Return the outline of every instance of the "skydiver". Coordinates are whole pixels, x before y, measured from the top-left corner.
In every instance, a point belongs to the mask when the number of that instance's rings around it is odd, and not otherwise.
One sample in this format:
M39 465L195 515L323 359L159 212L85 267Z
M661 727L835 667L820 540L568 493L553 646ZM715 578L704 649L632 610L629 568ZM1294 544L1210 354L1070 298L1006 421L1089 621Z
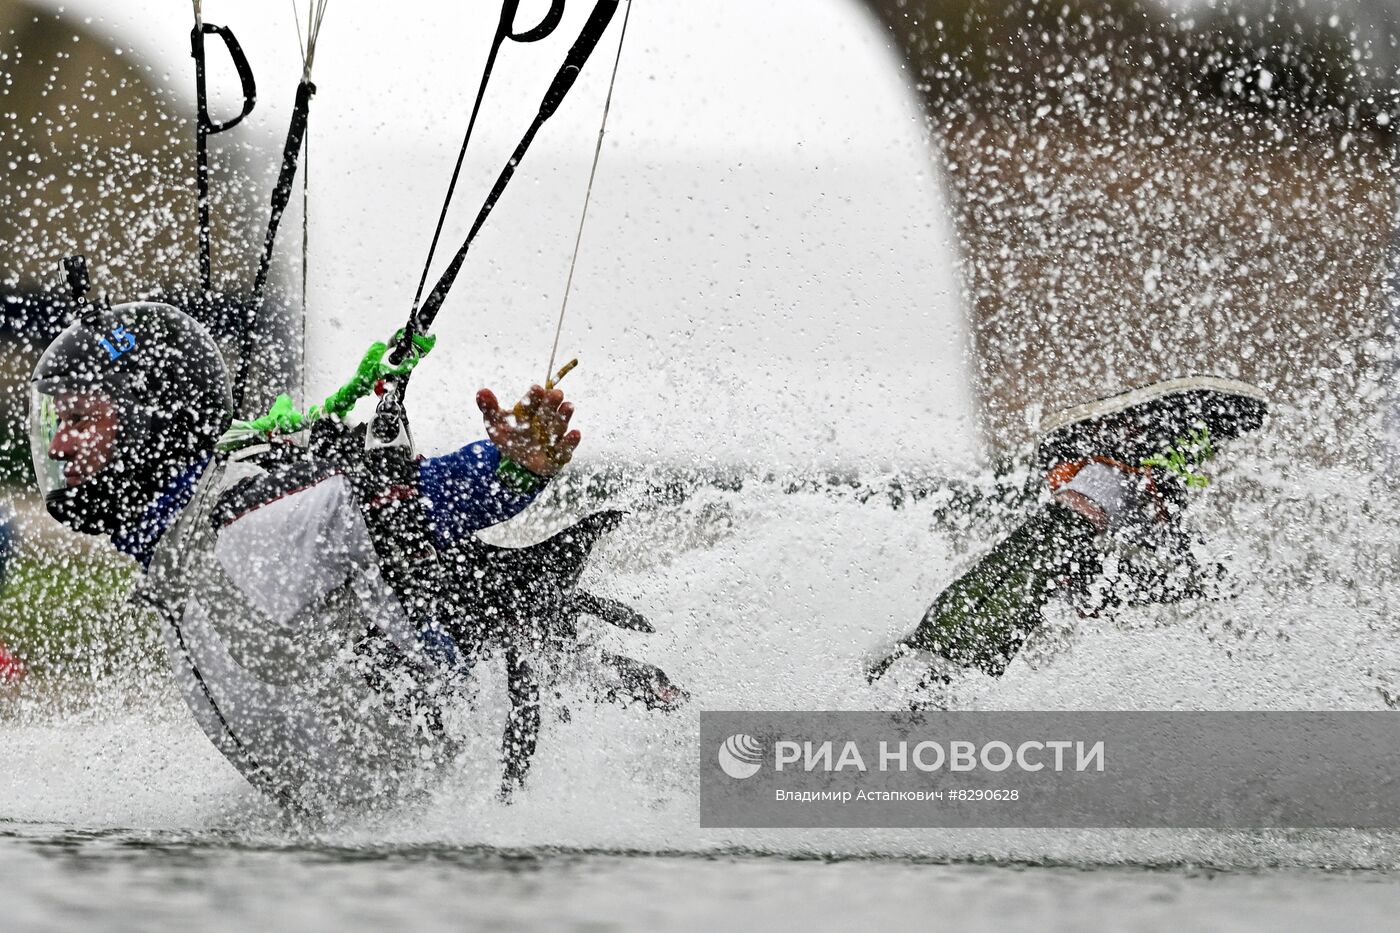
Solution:
M1267 407L1263 393L1248 384L1218 377L1194 376L1155 383L1050 416L1042 424L1036 456L1048 493L1028 519L940 593L913 631L872 659L865 672L873 682L903 658L915 658L922 671L917 690L933 692L933 703L961 670L975 670L1000 678L1026 641L1044 622L1043 608L1057 595L1068 599L1082 614L1091 615L1109 606L1169 603L1209 595L1208 580L1223 570L1198 566L1181 520L1189 489L1208 483L1199 468L1214 455L1215 446L1261 426ZM1118 570L1114 581L1104 578L1104 558L1111 554Z
M388 585L399 565L422 555L393 553L397 544L370 538L373 504L358 498L346 463L303 455L271 468L248 450L216 455L216 445L232 419L229 375L217 346L198 323L169 304L94 305L43 353L31 382L31 442L35 471L49 514L75 531L107 537L144 571L135 596L160 616L170 659L186 700L207 735L253 784L290 803L308 808L380 799L452 750L441 741L441 695L470 670L485 636L510 639L528 620L498 618L542 602L519 601L538 581L516 581L511 605L419 606ZM476 531L519 514L572 457L582 435L569 427L574 407L559 390L533 386L513 412L505 412L489 389L476 395L489 437L447 455L417 461L416 487L387 487L381 499L421 497L434 547L450 554ZM512 565L545 579L561 571L570 578L549 582L546 615L581 611L570 601L587 546L568 568L569 550L540 546ZM616 690L653 708L669 709L685 697L657 668L609 655ZM461 573L457 594L471 592L483 569L444 565L441 573ZM610 603L600 599L582 610L607 615ZM454 616L473 615L471 626Z

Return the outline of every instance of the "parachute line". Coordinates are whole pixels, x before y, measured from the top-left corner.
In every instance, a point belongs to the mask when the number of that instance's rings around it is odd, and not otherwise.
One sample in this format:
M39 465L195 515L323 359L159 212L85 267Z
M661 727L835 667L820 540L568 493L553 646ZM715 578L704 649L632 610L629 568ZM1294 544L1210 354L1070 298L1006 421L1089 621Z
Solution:
M310 141L308 128L303 140L301 177L302 185L301 293L300 342L299 370L301 377L299 389L300 400L305 401L305 383L309 266L309 203ZM293 15L303 67L303 82L309 82L314 59L314 53L329 0L314 0L307 8L306 28L303 32L297 0L291 0Z
M442 205L439 216L411 306L411 316L417 313L450 207L459 181L463 165L499 51L510 32L508 19L513 17L513 11L507 3L503 8L502 21L494 37L482 72L476 97Z
M311 78L316 46L329 0L314 0L308 7L307 32L301 37L299 12L294 0L293 9L300 39L304 39L303 74L298 86L292 116L284 146L281 168L272 196L271 210L240 349L238 369L234 384L235 409L242 412L250 374L258 321L263 302L279 225L284 212L290 202L307 130L311 98L315 91ZM308 222L303 209L303 304L305 300L306 251L309 237ZM303 173L304 208L307 181ZM305 322L305 311L303 307L303 326Z
M616 12L621 0L598 0L592 12L546 92L535 117L502 170L462 244L421 306L413 311L390 357L392 362L400 362L410 350L415 336L429 331L459 274L474 241L502 196L537 134L548 120L556 113L594 52ZM395 383L395 393L401 402L405 382ZM530 37L530 42L538 37L538 29L522 35Z
M300 22L300 14L296 0L291 0L291 4L293 15L293 19L296 30L298 42L298 47L304 70L306 66L306 49Z
M299 48L301 52L303 67L303 80L309 81L313 69L316 49L323 20L329 4L329 0L313 0L308 4L305 31L302 30L301 19L297 0L292 0L294 19L296 26Z
M588 214L593 189L599 164L609 115L632 8L632 0L628 0L627 8L624 14L617 51L603 111L583 206L558 319L545 376L545 386L556 380L553 374L573 281L581 246L581 241Z

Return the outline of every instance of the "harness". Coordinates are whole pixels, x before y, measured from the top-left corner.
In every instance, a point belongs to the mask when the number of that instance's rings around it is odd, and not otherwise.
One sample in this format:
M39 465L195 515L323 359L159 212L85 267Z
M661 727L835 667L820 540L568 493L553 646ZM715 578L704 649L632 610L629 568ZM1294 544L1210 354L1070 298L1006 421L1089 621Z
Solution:
M403 446L367 446L368 426L352 428L337 419L323 418L294 434L277 435L268 444L246 449L238 458L265 471L263 475L241 481L221 497L211 517L217 526L227 524L250 511L306 489L336 474L347 480L377 558L379 571L409 620L419 629L441 630L443 619L452 617L460 608L452 598L451 579L439 559L425 502L419 490L417 463ZM396 671L415 667L384 633L371 625L357 651L380 662L390 658ZM420 670L414 678L425 679Z
M578 584L595 543L620 523L624 512L601 511L539 544L517 548L492 546L469 535L440 550L427 500L419 488L419 465L403 444L375 444L375 422L351 428L336 419L320 419L300 434L278 436L272 443L238 454L268 472L237 484L222 497L215 510L215 522L227 521L278 496L294 494L335 473L348 481L373 546L381 574L415 628L425 652L439 664L463 675L489 654L499 653L504 661L510 705L502 741L504 771L500 795L507 799L525 780L537 745L541 718L542 658L577 644L579 614L587 614L626 630L650 632L652 628L638 612L619 602L580 591ZM440 734L443 727L430 694L440 686L445 672L424 669L420 660L406 655L387 634L371 624L356 647L370 688L383 692L389 682L408 677L417 684L408 697L415 707L430 711L430 727ZM653 708L664 708L645 699L652 693L672 687L659 669L610 655L604 660L618 671L626 689ZM401 413L396 423L402 436L408 432Z

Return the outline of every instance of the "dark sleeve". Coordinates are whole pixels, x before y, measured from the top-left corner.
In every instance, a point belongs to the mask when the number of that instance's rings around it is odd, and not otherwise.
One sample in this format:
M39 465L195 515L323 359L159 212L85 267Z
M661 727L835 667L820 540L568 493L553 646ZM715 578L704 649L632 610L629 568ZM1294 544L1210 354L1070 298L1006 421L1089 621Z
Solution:
M536 494L519 494L503 485L496 476L501 454L491 441L482 440L440 457L420 460L420 490L429 501L429 514L436 542L441 547L447 547L474 531L502 522L516 515L532 502Z

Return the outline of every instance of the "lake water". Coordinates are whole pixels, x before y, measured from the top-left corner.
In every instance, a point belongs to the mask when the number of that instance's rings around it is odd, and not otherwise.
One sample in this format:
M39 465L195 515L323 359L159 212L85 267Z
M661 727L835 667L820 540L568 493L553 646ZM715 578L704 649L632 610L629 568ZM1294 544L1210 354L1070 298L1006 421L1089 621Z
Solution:
M454 766L431 796L395 812L295 827L249 789L196 729L158 665L95 681L80 671L10 701L0 716L0 871L5 929L144 929L181 924L213 929L846 929L882 925L956 923L959 929L1379 929L1400 910L1400 834L1350 831L730 830L699 828L696 742L699 709L895 709L909 702L912 671L867 686L858 670L864 652L907 627L938 588L1010 519L1010 509L951 507L953 490L934 484L923 499L891 492L917 484L877 475L839 489L751 479L740 489L701 485L683 497L659 497L642 476L616 490L612 500L635 514L599 551L587 583L646 612L657 635L594 631L591 639L661 665L694 694L691 707L673 717L588 703L566 691L547 715L530 785L510 807L494 801L500 684L481 687L481 743ZM1090 620L1055 609L1045 632L999 681L970 679L953 698L964 709L1385 709L1399 664L1387 593L1394 591L1394 520L1373 479L1290 465L1270 445L1288 443L1285 417L1277 440L1239 445L1191 510L1201 549L1229 569L1233 597L1215 602L1124 611ZM510 534L530 540L565 517L549 504ZM985 479L968 494L986 496L995 488Z
M254 845L215 835L121 831L91 832L60 825L0 823L0 872L6 880L3 911L5 929L142 931L159 928L331 931L382 929L447 930L784 930L932 928L953 925L964 931L1127 929L1138 931L1265 931L1384 928L1400 908L1400 886L1385 872L1287 870L1223 871L1185 867L1047 866L1005 863L932 863L901 859L799 859L741 854L663 855L439 845L337 848L294 842Z

